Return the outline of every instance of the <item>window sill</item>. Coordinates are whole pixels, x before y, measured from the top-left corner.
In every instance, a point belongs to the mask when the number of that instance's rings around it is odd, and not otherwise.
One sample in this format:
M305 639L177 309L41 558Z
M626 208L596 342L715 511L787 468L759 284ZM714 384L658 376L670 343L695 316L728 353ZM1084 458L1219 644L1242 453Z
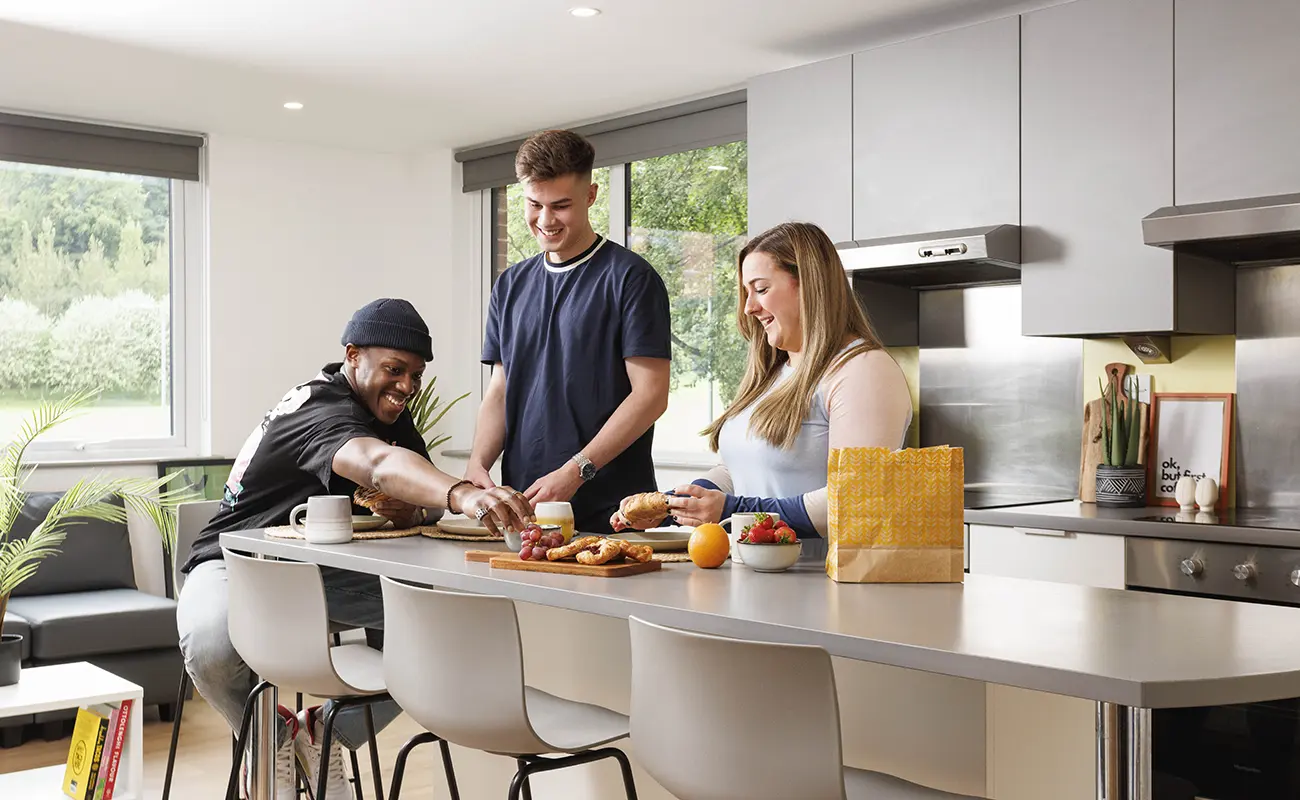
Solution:
M201 458L190 451L147 451L127 453L108 453L92 455L70 451L65 454L57 452L34 452L30 449L23 458L25 465L40 467L65 467L69 468L82 467L152 465L161 462Z

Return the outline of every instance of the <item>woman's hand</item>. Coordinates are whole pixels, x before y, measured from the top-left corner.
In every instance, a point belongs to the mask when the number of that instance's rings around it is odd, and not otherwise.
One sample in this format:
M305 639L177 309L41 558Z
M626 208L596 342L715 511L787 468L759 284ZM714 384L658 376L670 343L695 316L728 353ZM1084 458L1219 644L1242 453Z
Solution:
M707 523L717 523L721 521L721 515L725 505L726 495L720 491L691 484L677 487L669 498L669 511L681 525L694 527Z
M523 494L508 487L497 487L482 489L467 484L458 487L452 496L453 506L466 516L477 519L495 535L500 535L505 531L519 531L534 519L533 509Z

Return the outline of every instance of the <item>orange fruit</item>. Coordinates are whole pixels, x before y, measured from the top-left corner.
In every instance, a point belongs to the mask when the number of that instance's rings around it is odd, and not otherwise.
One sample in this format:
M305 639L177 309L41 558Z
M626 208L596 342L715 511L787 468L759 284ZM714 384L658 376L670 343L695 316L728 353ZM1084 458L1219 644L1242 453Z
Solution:
M729 539L725 529L718 524L707 523L696 528L691 535L688 544L688 554L695 565L702 568L715 568L721 566L729 556L730 544Z

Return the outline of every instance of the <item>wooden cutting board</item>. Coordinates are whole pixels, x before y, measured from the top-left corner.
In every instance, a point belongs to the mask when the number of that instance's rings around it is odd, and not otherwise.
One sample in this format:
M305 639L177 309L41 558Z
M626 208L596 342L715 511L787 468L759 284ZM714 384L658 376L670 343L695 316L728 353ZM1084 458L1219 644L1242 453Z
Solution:
M522 561L517 553L496 551L470 550L465 553L466 562L489 563L493 568L600 577L620 577L662 570L662 562L653 560L648 562L623 561L615 564L599 565L594 566L581 564L574 561Z

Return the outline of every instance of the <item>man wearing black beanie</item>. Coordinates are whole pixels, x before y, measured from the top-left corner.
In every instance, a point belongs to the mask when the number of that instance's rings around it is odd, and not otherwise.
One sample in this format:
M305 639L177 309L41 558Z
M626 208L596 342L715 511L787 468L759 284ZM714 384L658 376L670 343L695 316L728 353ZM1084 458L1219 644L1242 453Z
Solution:
M292 508L316 494L353 496L360 486L381 493L372 510L400 527L416 525L445 510L477 517L490 529L519 528L532 519L532 510L521 494L505 487L484 490L442 472L431 463L423 438L406 406L419 393L426 364L434 357L427 325L409 301L382 297L357 310L343 331L344 361L327 364L315 378L291 389L254 429L237 456L216 515L197 538L182 569L188 576L178 604L177 619L186 666L198 690L235 730L254 677L232 646L227 629L228 589L219 537L222 532L287 525ZM377 577L322 567L322 576L331 620L365 630L370 645L382 648L383 596ZM322 724L318 706L296 714L282 707L276 782L276 800L294 800L293 760L306 764L314 787L322 756L317 742ZM341 710L336 719L335 740L352 750L368 741L361 708ZM344 777L340 748L329 753L327 800L350 796ZM372 707L376 730L380 730L401 711L391 702Z

